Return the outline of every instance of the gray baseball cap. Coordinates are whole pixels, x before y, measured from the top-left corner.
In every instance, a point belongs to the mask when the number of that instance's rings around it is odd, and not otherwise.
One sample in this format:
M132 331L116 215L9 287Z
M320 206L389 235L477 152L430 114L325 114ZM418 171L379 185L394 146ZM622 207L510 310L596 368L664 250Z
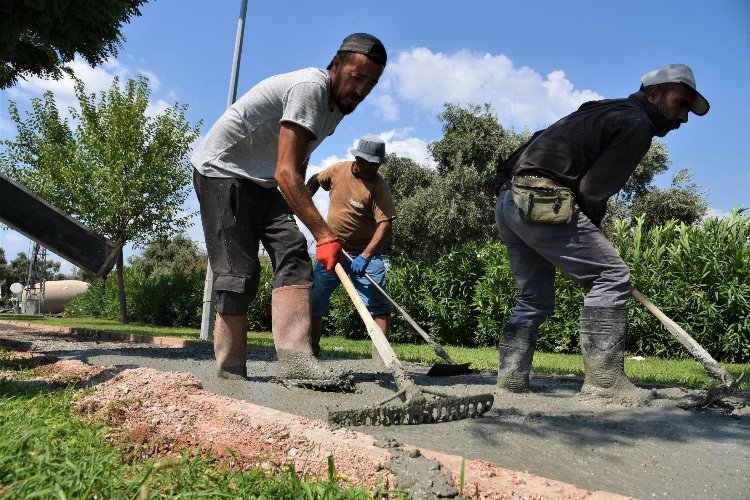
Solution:
M356 148L350 150L351 154L356 157L360 157L370 162L381 164L385 161L385 142L379 137L375 135L366 135L360 139Z
M346 36L337 52L350 52L359 53L367 56L378 64L385 66L387 61L387 55L385 47L377 37L366 33L356 33Z
M707 100L698 92L693 72L686 64L670 64L655 69L645 74L641 79L641 81L644 87L666 83L680 83L689 87L695 92L696 96L692 104L691 111L699 116L704 116L708 111L710 106Z

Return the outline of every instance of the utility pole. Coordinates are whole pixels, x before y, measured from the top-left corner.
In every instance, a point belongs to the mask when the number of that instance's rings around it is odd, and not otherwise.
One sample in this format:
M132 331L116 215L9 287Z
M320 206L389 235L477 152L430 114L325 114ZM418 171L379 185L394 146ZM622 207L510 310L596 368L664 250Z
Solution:
M213 273L208 262L206 272L206 279L204 285L202 316L200 337L204 340L213 340L214 313L216 298L213 288ZM237 86L241 55L247 6L247 0L242 0L238 23L230 82L227 104L227 109L235 102L237 94Z

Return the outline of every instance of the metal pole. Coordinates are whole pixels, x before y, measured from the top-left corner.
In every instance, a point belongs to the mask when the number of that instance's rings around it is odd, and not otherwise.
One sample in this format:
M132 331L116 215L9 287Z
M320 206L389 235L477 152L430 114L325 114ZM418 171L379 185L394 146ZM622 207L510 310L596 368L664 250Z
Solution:
M204 284L203 305L200 337L204 340L213 340L214 316L213 312L215 308L216 296L213 289L213 273L209 263L206 270L206 279ZM236 101L238 76L240 64L246 14L247 6L247 0L242 0L238 23L230 82L227 104L227 109Z

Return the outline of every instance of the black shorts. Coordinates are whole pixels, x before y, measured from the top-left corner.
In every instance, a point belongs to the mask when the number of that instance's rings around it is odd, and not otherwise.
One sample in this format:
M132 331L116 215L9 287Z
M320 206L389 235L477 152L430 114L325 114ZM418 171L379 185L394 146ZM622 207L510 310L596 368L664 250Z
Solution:
M246 179L205 177L194 169L193 182L200 206L201 218L209 260L214 276L214 289L217 295L217 312L229 315L244 315L258 290L260 274L259 241L268 253L274 272L272 288L294 285L312 285L312 268L306 240L296 223L292 212L278 189L266 189Z

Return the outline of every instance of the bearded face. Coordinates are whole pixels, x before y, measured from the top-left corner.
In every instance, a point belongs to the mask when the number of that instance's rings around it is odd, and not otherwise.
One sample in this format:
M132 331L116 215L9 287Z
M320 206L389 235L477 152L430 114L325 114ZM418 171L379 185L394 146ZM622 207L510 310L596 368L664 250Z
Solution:
M351 54L344 58L337 56L334 60L330 71L331 79L331 100L343 115L352 113L356 108L369 94L377 83L384 69L382 65L376 63L363 54Z

